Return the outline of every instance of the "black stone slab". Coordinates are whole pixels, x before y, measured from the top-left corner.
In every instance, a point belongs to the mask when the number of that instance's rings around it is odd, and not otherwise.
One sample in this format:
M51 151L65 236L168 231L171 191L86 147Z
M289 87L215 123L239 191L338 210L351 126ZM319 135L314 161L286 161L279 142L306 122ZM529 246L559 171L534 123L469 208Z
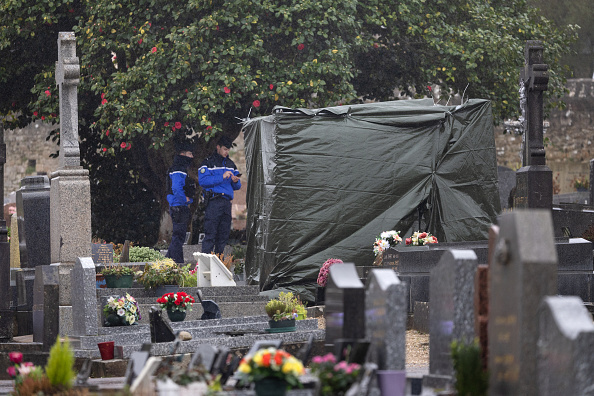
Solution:
M93 261L96 265L99 264L106 264L113 263L113 257L114 253L112 244L101 244L91 243L91 257Z
M152 307L149 313L150 326L151 338L151 342L156 343L170 342L176 339L175 335L169 323L165 322L162 317L162 310L156 307Z
M33 317L33 340L43 344L43 350L46 351L55 343L59 333L59 274L58 272L59 266L55 265L43 265L35 267Z

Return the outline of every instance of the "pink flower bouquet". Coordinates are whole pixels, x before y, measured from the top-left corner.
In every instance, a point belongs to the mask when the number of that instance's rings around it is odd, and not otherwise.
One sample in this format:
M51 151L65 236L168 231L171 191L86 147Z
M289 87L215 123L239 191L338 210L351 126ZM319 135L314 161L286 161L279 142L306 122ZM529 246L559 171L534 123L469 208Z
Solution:
M323 264L319 272L319 274L317 280L317 284L321 286L321 287L325 287L327 283L328 279L329 271L331 266L338 263L343 263L343 261L339 259L330 258Z

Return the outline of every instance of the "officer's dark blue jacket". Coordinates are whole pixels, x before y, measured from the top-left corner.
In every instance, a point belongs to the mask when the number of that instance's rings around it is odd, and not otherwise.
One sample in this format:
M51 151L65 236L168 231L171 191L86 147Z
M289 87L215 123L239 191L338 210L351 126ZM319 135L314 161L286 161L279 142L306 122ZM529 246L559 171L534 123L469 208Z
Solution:
M203 162L198 170L198 177L199 185L203 187L205 190L213 192L215 194L222 194L230 200L232 200L234 195L233 191L241 188L241 181L232 182L231 178L223 179L223 174L227 171L231 171L236 176L240 175L235 164L230 158L222 156L215 152Z
M171 207L178 206L186 206L193 202L193 198L187 201L184 189L186 185L187 169L191 162L192 158L180 155L175 155L173 164L169 170L169 182L167 199L169 204Z

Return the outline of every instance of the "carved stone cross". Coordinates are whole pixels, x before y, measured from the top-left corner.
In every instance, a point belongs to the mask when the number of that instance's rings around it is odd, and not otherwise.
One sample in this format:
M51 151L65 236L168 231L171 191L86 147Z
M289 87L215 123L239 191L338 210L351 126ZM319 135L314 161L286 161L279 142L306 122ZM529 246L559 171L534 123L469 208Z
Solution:
M525 116L523 166L516 173L516 193L514 199L514 208L535 208L552 209L552 171L546 165L546 159L543 139L544 135L543 128L544 109L543 93L548 87L549 74L548 65L543 63L543 44L539 41L527 41L525 48L525 65L521 72L521 84L520 91L523 116Z
M77 87L79 83L80 71L79 59L76 56L76 44L75 37L73 32L60 32L58 36L58 60L56 63L56 83L59 88L60 114L60 146L59 167L80 167L80 152L78 138L78 112Z
M521 72L521 81L523 82L526 95L526 115L524 133L526 134L523 161L523 166L536 165L545 165L546 163L543 139L543 122L544 118L543 97L543 92L547 90L549 78L548 65L543 62L543 46L540 41L530 40L526 42L525 51L525 64L524 68Z

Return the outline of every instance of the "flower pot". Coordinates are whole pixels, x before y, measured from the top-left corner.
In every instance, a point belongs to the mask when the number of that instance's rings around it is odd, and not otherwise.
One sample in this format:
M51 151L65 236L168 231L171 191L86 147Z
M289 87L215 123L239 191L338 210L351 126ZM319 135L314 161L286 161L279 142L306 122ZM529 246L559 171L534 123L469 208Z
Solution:
M269 320L269 324L270 328L280 328L291 327L295 327L295 319L291 319L289 320L283 320L277 321L273 320Z
M110 360L114 358L114 341L110 341L106 342L101 342L97 344L99 349L102 360Z
M185 319L186 315L186 311L173 310L167 309L167 314L170 320L170 321L175 322L183 321Z
M316 295L316 299L315 304L318 305L324 305L325 301L325 287L317 285Z
M109 314L108 316L107 314L106 321L108 326L117 326L122 325L121 317L115 314Z
M107 288L128 288L132 287L133 279L133 274L128 275L122 275L118 277L117 275L104 275L105 280Z
M96 288L106 288L106 283L105 279L103 275L99 273L100 274L96 274Z
M160 297L167 293L176 293L179 289L179 285L160 285L155 288L155 294L159 297Z
M377 370L377 377L378 383L382 396L405 396L406 378L406 370Z
M255 382L255 392L257 396L282 396L286 395L288 386L287 382L279 378L275 377L268 377L261 380Z

